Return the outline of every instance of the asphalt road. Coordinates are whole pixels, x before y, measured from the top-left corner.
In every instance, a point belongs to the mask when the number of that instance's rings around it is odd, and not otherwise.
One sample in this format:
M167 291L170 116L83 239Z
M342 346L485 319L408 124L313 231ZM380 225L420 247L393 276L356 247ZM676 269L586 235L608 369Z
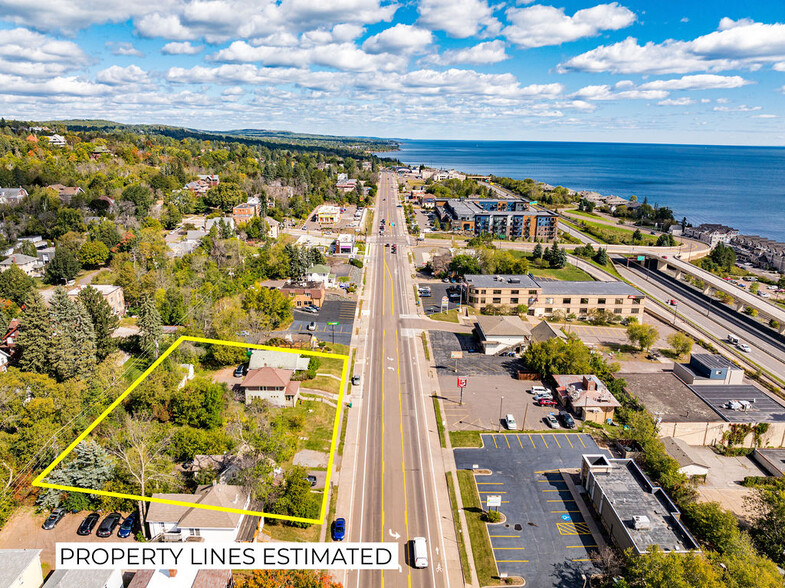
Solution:
M346 586L362 588L384 586L449 586L444 560L444 539L440 531L437 492L446 492L446 480L435 480L432 467L434 459L427 442L426 395L423 386L424 373L413 347L420 342L404 330L401 315L414 314L413 283L408 263L407 240L402 210L397 208L397 183L392 173L381 173L373 232L368 244L370 261L368 277L371 299L365 366L362 375L363 386L359 432L361 443L353 480L354 490L347 522L349 541L395 541L400 545L401 572L362 571L348 574ZM410 540L421 535L428 540L429 564L428 569L413 569L410 564ZM388 228L385 237L378 237L378 227L381 217L387 219ZM384 242L397 243L399 253L394 256Z

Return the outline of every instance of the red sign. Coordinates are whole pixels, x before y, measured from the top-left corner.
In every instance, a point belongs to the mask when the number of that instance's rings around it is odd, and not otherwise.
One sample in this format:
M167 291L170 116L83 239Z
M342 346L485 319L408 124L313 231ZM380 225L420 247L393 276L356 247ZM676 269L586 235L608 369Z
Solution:
M467 377L458 377L457 380L457 384L459 388L465 388L467 385Z

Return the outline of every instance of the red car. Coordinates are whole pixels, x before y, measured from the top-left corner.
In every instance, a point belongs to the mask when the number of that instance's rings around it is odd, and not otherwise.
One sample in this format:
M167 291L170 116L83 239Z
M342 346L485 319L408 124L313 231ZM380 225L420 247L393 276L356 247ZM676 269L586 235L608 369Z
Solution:
M535 404L539 406L556 406L557 403L554 399L542 398L535 401Z

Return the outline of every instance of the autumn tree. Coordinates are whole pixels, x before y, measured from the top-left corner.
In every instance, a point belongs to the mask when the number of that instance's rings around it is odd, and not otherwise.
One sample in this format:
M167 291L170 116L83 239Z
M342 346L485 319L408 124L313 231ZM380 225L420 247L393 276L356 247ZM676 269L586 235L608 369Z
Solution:
M78 259L84 267L95 269L106 264L109 258L110 253L108 248L102 241L87 241L81 246L77 255Z
M335 582L326 572L315 570L284 570L256 569L249 574L237 577L237 588L342 588L342 584Z
M639 323L628 324L626 331L627 337L631 344L638 345L641 351L647 351L657 341L659 334L655 326Z
M680 332L675 332L668 336L667 340L675 355L679 357L685 356L691 352L693 345L693 340L685 334Z

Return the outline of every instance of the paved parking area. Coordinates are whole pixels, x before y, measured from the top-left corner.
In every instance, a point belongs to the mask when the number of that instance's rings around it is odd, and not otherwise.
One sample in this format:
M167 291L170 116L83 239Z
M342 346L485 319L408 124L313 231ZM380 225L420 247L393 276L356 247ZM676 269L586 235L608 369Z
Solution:
M458 297L450 302L447 289L455 284L446 283L439 281L435 282L431 281L418 283L418 287L427 286L431 288L432 294L428 297L420 297L424 310L427 315L437 313L442 311L441 302L443 297L448 297L448 310L456 309L460 306Z
M483 449L454 449L456 465L459 469L472 469L474 465L492 473L475 475L475 480L480 498L486 504L488 496L501 495L501 512L507 517L504 523L487 526L499 572L524 577L528 586L569 588L582 585L581 574L595 573L589 552L597 545L558 469L563 468L579 468L581 455L603 453L589 435L574 433L483 434Z
M450 357L451 351L464 351L463 358L457 360L458 372L462 375L502 375L517 376L517 372L525 367L522 361L516 358L493 356L487 356L481 353L476 343L473 335L469 334L430 330L429 335L432 346L435 363L439 375L446 375L455 372L456 360Z
M312 314L296 310L293 311L294 320L288 331L294 333L312 333L320 340L331 342L339 343L349 345L351 340L356 306L356 301L350 300L326 300L318 314ZM316 331L308 331L308 325L312 322L316 322ZM329 322L338 322L336 326L328 325Z

